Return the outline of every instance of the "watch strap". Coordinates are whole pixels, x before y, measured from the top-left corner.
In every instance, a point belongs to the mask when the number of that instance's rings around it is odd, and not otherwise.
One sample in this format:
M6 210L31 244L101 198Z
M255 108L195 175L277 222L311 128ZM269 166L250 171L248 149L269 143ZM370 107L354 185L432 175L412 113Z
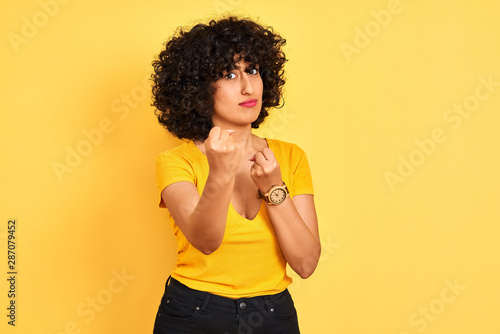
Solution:
M288 195L289 195L289 191L286 184L283 182L282 181L282 185L274 185L265 193L263 194L258 188L258 198L262 198L267 204L276 205L280 204L283 202L277 203L279 204L273 203L270 199L270 195L274 189L275 190L277 188L283 189L285 192L285 200Z

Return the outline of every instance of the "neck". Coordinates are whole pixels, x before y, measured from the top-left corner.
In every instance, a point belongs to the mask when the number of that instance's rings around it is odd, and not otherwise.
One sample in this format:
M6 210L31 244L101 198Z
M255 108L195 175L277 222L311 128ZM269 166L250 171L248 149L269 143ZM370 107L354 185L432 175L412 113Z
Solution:
M235 131L230 135L233 137L234 141L238 143L240 147L240 148L243 152L247 151L251 151L254 150L255 143L255 136L252 134L251 129L235 129Z
M235 141L239 144L240 149L242 152L245 159L251 157L255 152L260 151L267 146L265 139L259 137L253 134L251 130L251 126L239 128L232 127L231 129L221 126L222 129L232 130L234 131L231 135ZM200 141L196 140L194 142L197 147L201 150L203 154L206 154L204 145L204 141Z
M220 127L225 130L232 130L234 131L231 135L235 141L239 144L241 150L244 152L254 151L256 138L252 133L251 124L248 124L239 126L235 126L235 124L225 124L222 122L215 122L214 120L214 125Z

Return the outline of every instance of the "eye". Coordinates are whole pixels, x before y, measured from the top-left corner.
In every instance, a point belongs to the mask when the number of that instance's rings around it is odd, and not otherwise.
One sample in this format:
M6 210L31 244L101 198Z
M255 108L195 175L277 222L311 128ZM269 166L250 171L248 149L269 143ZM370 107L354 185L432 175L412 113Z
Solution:
M248 69L248 73L251 75L255 75L259 74L258 68L253 68L249 70Z
M236 74L232 73L229 73L225 75L225 78L229 79L233 79L236 78Z

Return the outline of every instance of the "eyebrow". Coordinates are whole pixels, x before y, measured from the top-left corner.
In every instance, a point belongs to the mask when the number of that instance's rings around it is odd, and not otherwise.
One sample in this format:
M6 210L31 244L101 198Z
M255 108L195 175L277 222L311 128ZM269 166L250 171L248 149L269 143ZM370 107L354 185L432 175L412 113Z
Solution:
M248 63L248 66L247 64L246 68L251 67L256 67L259 65L255 63ZM235 66L235 68L240 69L241 69L241 66L234 64Z
M232 63L226 70L225 69L223 73L226 74L237 69L238 70L242 70L240 66L235 63ZM256 68L260 68L258 64L256 63L248 63L248 66L246 66L245 70Z

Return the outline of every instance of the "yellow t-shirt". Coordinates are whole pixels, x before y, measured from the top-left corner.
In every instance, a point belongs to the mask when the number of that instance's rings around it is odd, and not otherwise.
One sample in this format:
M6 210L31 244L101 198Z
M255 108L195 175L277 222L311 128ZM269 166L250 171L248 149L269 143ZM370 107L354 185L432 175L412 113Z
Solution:
M205 255L190 244L171 216L169 215L178 244L176 264L171 276L188 287L235 299L277 293L285 290L292 280L286 273L286 262L280 248L271 222L267 213L266 205L263 200L259 212L253 220L248 220L237 213L232 204L229 205L224 238L219 248L209 255ZM183 181L193 182L201 196L208 176L209 167L206 157L191 140L177 147L159 154L157 158L157 182L159 194L159 207L166 207L161 197L162 189L173 183ZM292 197L301 194L313 194L313 188L309 165L304 151L296 145L273 139L266 139L269 147L273 152L280 166L283 180L286 184Z

